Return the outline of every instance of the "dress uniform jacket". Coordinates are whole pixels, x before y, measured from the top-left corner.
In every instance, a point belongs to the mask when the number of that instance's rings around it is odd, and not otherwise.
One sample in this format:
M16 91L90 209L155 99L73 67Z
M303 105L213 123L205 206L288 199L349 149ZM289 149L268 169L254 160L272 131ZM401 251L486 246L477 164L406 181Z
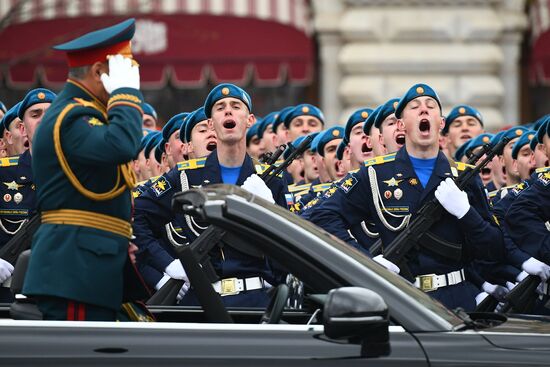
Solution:
M434 192L441 181L458 174L457 170L464 169L464 165L459 163L451 167L446 157L439 151L432 174L424 189L415 173L405 146L396 153L371 159L345 182L340 187L336 193L321 204L311 214L311 221L347 242L353 241L346 229L364 220L373 221L380 232L382 243L389 244L407 224L407 220L412 219L422 204L434 197ZM418 249L413 249L408 258L408 266L414 276L426 274L445 274L462 269L470 259L480 256L486 256L488 251L493 250L495 256L502 257L502 234L491 218L487 199L479 178L475 177L467 186L466 190L471 208L460 221L446 211L436 224L431 228L431 232L439 238L452 243L462 245L462 256L458 259L452 259L433 252L422 246ZM461 294L452 300L444 299L438 295L448 293L448 289L440 289L429 293L449 306L467 305L460 303ZM472 289L468 289L463 297L474 297L477 290L471 285ZM369 174L373 177L371 184Z
M2 198L0 202L0 248L14 236L28 219L36 213L36 194L31 165L31 156L28 150L19 156L0 159L0 180L2 183L0 186L0 194Z
M112 92L107 107L79 83L70 80L49 108L35 134L33 144L33 169L37 192L38 208L41 213L43 223L33 238L32 253L23 290L24 294L60 297L116 310L120 310L123 293L123 271L128 255L128 245L131 234L131 196L130 189L136 183L130 166L126 164L136 156L142 135L141 121L142 115L141 104L144 99L138 90L131 88L119 88Z
M524 189L513 202L507 212L505 218L505 227L507 231L519 248L531 256L547 264L550 264L550 233L547 227L547 223L550 219L550 167L537 169L536 174L536 178L529 187Z
M163 232L166 224L171 222L187 224L182 229L182 233L191 242L207 227L207 223L198 223L190 215L183 219L175 217L171 209L171 202L173 194L187 189L211 184L222 183L220 167L217 155L217 151L213 151L208 157L182 162L158 179L135 199L134 227L135 242L139 249L138 262L151 266L159 271L163 271L174 258L168 253L159 240L159 234ZM241 278L255 276L260 276L272 284L280 283L280 275L275 273L266 260L253 257L227 246L221 251L214 249L211 258L213 266L220 278L236 277ZM287 190L283 180L278 178L271 181L268 186L271 190L276 203L281 206L287 207L285 196ZM242 185L249 176L257 172L252 159L246 154L236 185Z

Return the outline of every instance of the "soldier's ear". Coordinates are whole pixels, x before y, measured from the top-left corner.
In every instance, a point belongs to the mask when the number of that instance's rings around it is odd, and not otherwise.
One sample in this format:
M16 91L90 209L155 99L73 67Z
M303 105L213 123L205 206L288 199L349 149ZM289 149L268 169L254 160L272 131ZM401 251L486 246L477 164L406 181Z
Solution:
M101 80L101 75L104 73L108 73L109 72L107 64L103 62L96 62L90 66L90 73L94 80L102 81Z
M249 128L256 122L256 118L254 114L250 113L252 114L249 114L247 121L247 128Z
M445 124L446 118L443 116L441 116L440 131L441 132L445 126Z

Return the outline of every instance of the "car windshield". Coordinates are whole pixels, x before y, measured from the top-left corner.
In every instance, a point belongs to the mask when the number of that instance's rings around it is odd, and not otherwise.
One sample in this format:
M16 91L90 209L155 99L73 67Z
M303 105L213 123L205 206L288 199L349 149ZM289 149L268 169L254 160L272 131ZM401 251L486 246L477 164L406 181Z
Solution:
M312 235L317 237L334 248L352 258L380 276L387 282L398 288L408 296L415 299L425 307L454 326L460 325L464 323L462 319L443 305L415 287L402 277L395 276L387 270L380 266L367 256L341 240L317 226L286 210L276 205L271 204L264 200L254 196L245 191L233 186L223 185L213 185L205 189L209 192L208 196L210 200L223 199L225 195L230 194L238 195L247 201L252 202L275 213L304 231L308 231Z

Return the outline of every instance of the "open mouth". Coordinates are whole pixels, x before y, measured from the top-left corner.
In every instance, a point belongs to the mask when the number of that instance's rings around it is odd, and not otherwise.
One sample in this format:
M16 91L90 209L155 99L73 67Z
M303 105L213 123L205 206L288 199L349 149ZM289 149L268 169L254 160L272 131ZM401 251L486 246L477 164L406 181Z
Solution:
M424 120L421 120L419 125L419 129L422 133L426 133L430 131L430 122L426 119L422 119Z
M366 143L363 143L361 149L363 154L364 153L369 153L373 150L372 149L371 147L370 149Z
M223 127L227 129L232 129L236 126L236 122L232 120L228 120L223 123Z
M29 141L27 140L25 140L23 144L25 148L29 148Z
M405 135L403 134L398 134L395 139L396 143L401 146L405 144Z
M215 142L211 142L207 144L206 149L210 152L211 152L216 149L217 145L217 143Z
M550 163L547 159L545 162L545 163L544 167L548 167Z
M471 136L467 134L463 134L465 135L461 135L460 138L461 140L466 141L472 138L471 137Z
M536 169L537 168L533 167L531 168L530 168L529 173L530 177L536 170Z

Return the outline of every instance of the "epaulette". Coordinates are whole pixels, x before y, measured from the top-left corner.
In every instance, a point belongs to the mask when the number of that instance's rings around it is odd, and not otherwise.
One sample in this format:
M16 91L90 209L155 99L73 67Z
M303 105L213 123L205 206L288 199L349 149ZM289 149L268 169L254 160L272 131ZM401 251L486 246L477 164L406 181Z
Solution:
M488 193L488 197L491 198L495 197L500 190L501 189L496 189L498 190L494 190Z
M310 183L306 183L308 184L297 185L293 184L288 186L288 191L292 193L299 192L306 190L310 190L309 189L311 185Z
M179 171L184 170L190 170L204 167L207 157L201 157L203 158L191 159L186 161L178 162L177 165Z
M99 105L97 102L93 101L88 101L81 98L73 98L74 101L79 105L83 107L88 107L93 109L99 112L104 116L105 120L107 120L107 114L104 106Z
M462 171L463 171L467 168L468 168L472 169L476 167L475 166L468 164L467 164L463 162L455 162L455 163L457 170Z
M373 158L368 159L364 162L364 166L367 167L374 165L390 162L395 160L396 152L381 156L377 156Z
M542 167L538 168L534 171L537 173L542 173L546 172L550 170L550 167Z
M256 173L256 174L260 175L267 170L270 166L265 164L258 163L254 165ZM278 174L277 177L282 178L282 172Z
M519 196L519 194L530 186L528 182L526 181L522 181L522 182L514 186L513 189L510 190L510 193L516 196Z
M550 185L550 172L542 171L544 172L539 172L538 175L537 180L543 184L544 186L548 186L549 183Z
M308 188L305 190L297 192L293 192L294 197L297 198L298 198L297 200L299 200L299 198L300 197L309 193L309 188Z
M332 182L327 182L329 183L324 183L318 184L313 186L313 192L317 193L319 192L323 192L330 188L330 187L332 184Z
M18 164L19 156L15 156L11 157L8 157L0 158L0 167L2 167L17 166Z

